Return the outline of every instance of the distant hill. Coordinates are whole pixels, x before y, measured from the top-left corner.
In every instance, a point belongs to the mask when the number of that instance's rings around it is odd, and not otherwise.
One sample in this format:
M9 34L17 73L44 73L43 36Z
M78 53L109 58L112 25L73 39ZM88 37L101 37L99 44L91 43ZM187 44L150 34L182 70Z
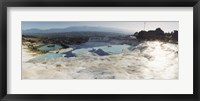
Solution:
M107 27L98 27L82 26L70 26L72 27L62 28L55 28L43 30L39 29L34 29L22 30L22 34L24 35L35 34L42 34L55 33L59 33L74 32L104 32L113 33L124 34L126 35L134 33L135 32L126 31L122 29Z

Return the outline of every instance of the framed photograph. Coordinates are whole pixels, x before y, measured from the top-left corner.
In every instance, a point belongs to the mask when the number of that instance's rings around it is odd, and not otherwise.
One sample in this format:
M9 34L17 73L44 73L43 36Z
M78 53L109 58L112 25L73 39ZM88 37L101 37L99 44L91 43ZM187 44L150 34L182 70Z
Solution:
M164 101L168 100L179 101L199 101L199 58L199 32L200 4L199 0L170 0L166 1L150 0L117 0L113 1L101 0L44 0L27 1L29 0L7 0L0 3L1 8L0 27L1 34L0 51L1 59L0 63L1 73L0 81L1 101L16 101L47 100L53 101L74 100L80 101L85 100L118 100L149 101L159 100Z

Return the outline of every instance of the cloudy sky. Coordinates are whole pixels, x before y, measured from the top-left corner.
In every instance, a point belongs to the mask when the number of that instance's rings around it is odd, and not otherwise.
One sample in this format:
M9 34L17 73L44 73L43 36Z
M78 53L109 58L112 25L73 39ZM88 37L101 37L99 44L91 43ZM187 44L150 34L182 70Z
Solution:
M107 27L111 27L115 28L124 29L129 31L133 31L150 30L154 30L159 27L165 32L170 32L174 30L178 30L179 24L177 21L169 21L165 22L157 21L152 22L146 21L127 21L65 21L61 22L51 21L23 21L22 24L22 30L33 29L43 29L60 28L66 28L72 26L94 26L99 27L97 26Z

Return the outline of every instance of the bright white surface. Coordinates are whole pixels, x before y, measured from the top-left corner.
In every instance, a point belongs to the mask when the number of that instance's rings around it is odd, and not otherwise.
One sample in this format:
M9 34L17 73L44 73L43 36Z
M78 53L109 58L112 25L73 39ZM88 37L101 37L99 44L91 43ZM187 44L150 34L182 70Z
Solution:
M9 7L7 12L8 16L8 68L8 94L83 94L135 94L193 94L193 11L192 7L188 7L160 8L136 8L132 7L108 8L92 8L88 7L84 8L77 7L75 8L71 7L61 8L47 8L13 7ZM179 21L179 80L21 80L21 21Z

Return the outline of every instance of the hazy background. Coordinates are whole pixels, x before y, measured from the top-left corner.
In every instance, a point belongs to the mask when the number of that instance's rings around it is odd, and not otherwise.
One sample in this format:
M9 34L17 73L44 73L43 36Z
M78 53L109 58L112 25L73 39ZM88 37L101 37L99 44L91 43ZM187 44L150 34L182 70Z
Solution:
M129 31L133 31L133 32L137 31L146 30L154 30L159 27L165 32L170 32L174 30L178 30L178 21L167 21L161 22L155 21L151 22L147 21L68 21L64 22L50 21L23 21L22 24L22 30L35 29L39 29L43 30L55 28L66 28L72 26L85 26L102 27L108 27L117 28ZM144 29L144 25L145 23L145 27Z

